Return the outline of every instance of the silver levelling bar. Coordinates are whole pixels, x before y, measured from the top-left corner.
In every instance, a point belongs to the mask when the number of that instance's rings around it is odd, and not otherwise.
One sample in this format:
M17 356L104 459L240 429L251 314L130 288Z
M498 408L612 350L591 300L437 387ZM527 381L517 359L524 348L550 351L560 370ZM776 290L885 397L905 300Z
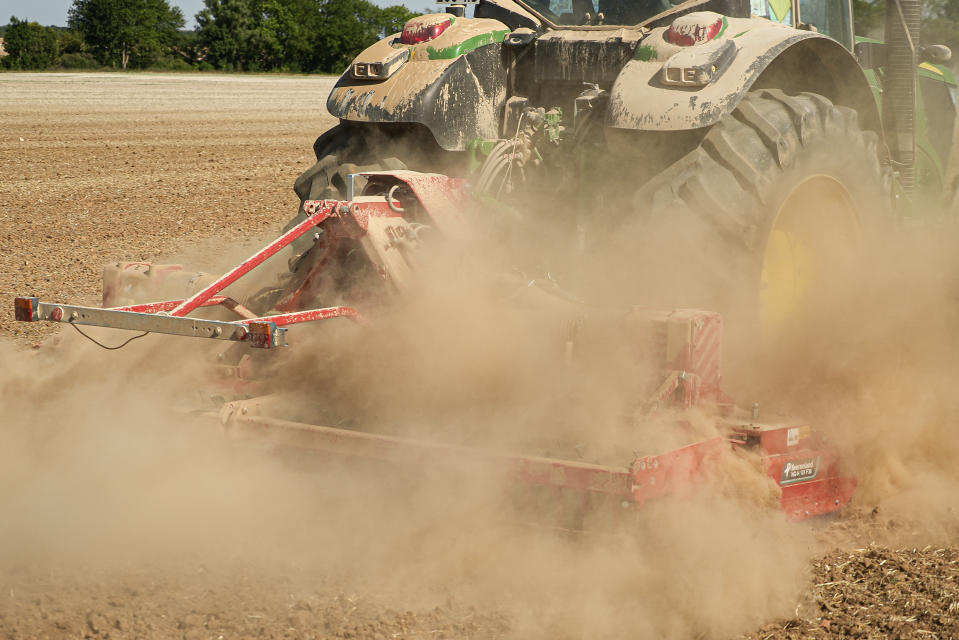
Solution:
M46 321L175 335L248 342L251 347L272 348L286 346L286 328L277 326L274 322L239 321L235 322L166 315L162 313L145 313L43 302L34 297L17 297L14 301L16 320L27 322Z

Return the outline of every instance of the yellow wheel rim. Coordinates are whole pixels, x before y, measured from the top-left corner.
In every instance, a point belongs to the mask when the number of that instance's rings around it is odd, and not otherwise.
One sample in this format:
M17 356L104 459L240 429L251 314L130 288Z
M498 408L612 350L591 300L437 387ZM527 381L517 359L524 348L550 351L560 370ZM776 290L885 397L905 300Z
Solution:
M809 311L812 301L826 292L849 267L860 246L861 231L858 216L847 189L835 179L825 175L815 175L807 178L792 190L778 211L764 251L760 287L760 326L764 341L774 341L796 321Z

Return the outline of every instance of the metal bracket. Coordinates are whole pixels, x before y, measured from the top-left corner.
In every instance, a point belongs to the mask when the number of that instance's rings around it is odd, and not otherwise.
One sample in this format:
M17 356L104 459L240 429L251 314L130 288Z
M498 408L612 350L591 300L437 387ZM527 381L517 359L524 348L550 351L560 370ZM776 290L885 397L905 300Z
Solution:
M347 188L346 201L352 202L355 198L355 186L354 184L356 176L360 174L350 173L347 178Z

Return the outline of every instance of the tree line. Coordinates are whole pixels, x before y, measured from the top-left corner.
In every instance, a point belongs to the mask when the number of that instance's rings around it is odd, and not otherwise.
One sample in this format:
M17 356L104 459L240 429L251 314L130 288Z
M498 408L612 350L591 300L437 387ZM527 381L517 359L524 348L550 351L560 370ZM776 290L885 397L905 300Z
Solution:
M195 17L198 28L187 32L182 11L165 0L75 0L68 11L68 28L49 27L13 17L0 31L8 55L0 59L7 69L94 68L314 72L341 72L358 53L384 35L400 31L407 20L417 15L402 6L379 7L368 0L204 0L204 7Z
M0 31L8 55L0 59L8 69L83 68L110 67L144 69L319 72L341 72L354 56L381 37L401 30L404 23L415 14L400 5L381 8L366 0L204 0L205 7L196 15L197 29L185 32L182 12L165 0L74 0L68 14L68 28L47 27L13 17ZM954 63L959 62L959 0L923 0L921 42L947 45L955 52ZM857 35L881 35L880 31L885 12L885 0L853 0Z

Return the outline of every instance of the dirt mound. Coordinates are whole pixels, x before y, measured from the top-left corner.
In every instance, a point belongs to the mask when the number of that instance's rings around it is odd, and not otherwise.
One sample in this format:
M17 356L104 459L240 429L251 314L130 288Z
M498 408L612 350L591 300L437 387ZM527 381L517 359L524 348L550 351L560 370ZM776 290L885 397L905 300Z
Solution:
M752 639L848 638L959 638L959 549L933 547L896 549L876 545L861 549L831 551L813 562L813 577L807 598L796 607L796 617L764 625L746 637Z
M325 110L325 99L334 78L137 74L16 74L0 74L0 176L0 296L37 295L46 300L99 304L101 266L115 260L148 260L198 248L206 240L218 250L275 232L296 210L291 188L296 176L313 162L311 148L316 134L335 123ZM8 312L0 313L0 332L29 343L51 333L51 328L15 323Z

